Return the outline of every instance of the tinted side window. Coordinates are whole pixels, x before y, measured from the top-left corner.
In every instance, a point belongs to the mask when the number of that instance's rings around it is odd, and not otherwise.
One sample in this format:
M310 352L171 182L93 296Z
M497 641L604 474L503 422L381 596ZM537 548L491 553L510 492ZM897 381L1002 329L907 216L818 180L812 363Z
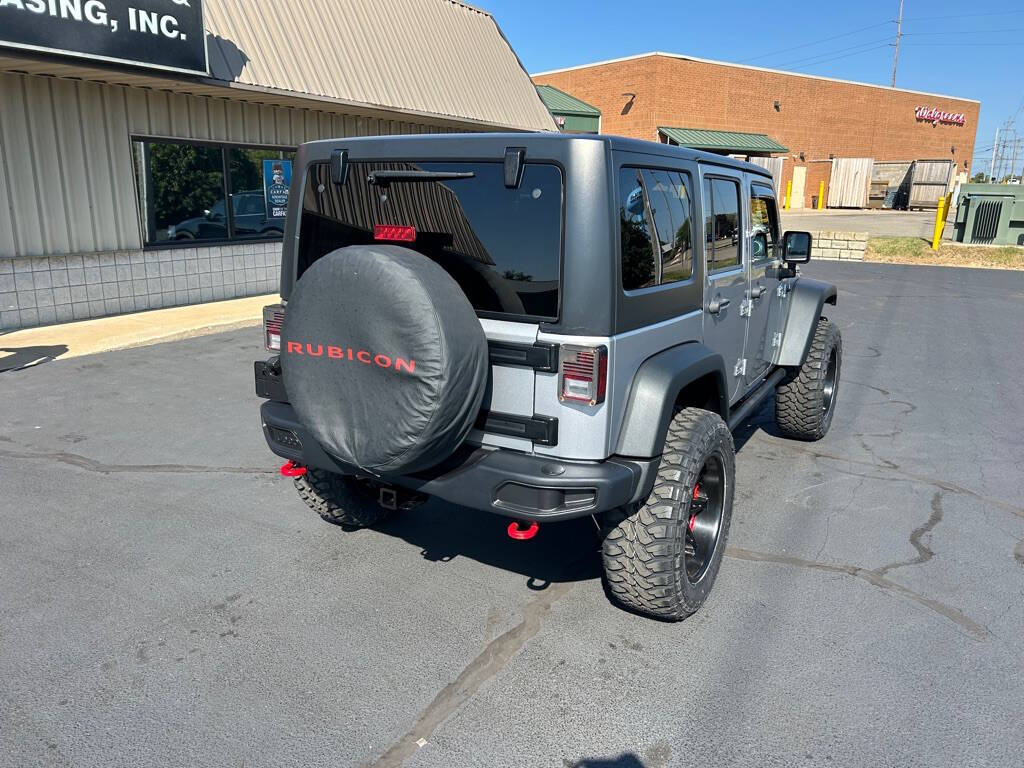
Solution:
M732 180L716 178L705 179L704 193L706 217L705 221L706 255L708 273L734 268L740 265L740 246L741 236L739 183Z
M650 217L641 171L634 168L624 168L620 170L619 187L619 206L622 273L622 282L624 290L632 290L648 287L656 284L656 273Z
M679 172L630 168L620 170L619 187L619 207L623 289L632 290L689 279L693 272L693 252L689 177Z
M689 279L693 272L692 256L693 250L691 227L691 200L688 177L678 172L644 170L643 175L659 243L661 273L660 284Z
M773 192L769 188L753 184L751 196L751 260L770 260L775 258L779 230L776 200Z

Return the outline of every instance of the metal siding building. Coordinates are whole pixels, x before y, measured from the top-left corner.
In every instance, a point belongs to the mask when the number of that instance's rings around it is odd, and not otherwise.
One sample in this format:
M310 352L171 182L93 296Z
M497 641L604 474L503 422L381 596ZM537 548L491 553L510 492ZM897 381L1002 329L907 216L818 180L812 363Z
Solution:
M232 147L290 151L304 141L336 137L477 130L555 130L555 125L519 61L490 15L452 0L401 0L383 5L367 0L289 3L286 9L268 0L207 0L205 7L209 77L194 77L5 49L0 42L0 270L0 330L276 291L281 242L267 239L147 244L146 215L141 210L133 151L140 141L215 142L226 155Z

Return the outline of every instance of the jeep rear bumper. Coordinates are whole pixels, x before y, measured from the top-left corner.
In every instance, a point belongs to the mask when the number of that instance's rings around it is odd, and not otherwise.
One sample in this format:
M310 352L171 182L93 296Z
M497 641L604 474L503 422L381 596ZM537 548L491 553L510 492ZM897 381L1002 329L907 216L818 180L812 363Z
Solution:
M659 459L641 460L615 457L599 462L577 462L538 456L510 450L466 446L435 469L413 475L380 478L383 482L429 494L453 503L514 518L541 522L573 518L605 511L646 497L650 492ZM305 466L343 474L356 474L357 470L338 461L325 451L299 421L290 404L268 400L260 407L263 430L270 449L277 455Z

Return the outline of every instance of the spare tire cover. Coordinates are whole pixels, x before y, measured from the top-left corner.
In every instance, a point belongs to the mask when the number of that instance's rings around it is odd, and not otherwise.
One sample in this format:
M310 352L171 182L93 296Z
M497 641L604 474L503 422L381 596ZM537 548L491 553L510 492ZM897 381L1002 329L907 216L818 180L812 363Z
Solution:
M286 309L281 338L281 364L286 392L300 420L325 450L346 464L377 474L406 474L433 466L450 456L463 441L476 420L486 388L489 369L487 342L476 314L456 282L437 264L413 250L390 245L361 245L338 249L318 259L306 270L294 288Z

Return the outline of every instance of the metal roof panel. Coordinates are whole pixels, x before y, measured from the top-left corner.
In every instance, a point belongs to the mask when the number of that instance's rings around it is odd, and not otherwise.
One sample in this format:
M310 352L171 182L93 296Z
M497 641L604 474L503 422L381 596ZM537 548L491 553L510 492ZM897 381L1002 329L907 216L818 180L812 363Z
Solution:
M599 109L553 86L547 85L538 85L536 87L542 101L553 114L593 117L600 117L601 113Z
M753 152L784 153L789 152L787 148L765 134L728 131L685 128L659 127L658 131L680 145L697 149L734 152L738 153Z

